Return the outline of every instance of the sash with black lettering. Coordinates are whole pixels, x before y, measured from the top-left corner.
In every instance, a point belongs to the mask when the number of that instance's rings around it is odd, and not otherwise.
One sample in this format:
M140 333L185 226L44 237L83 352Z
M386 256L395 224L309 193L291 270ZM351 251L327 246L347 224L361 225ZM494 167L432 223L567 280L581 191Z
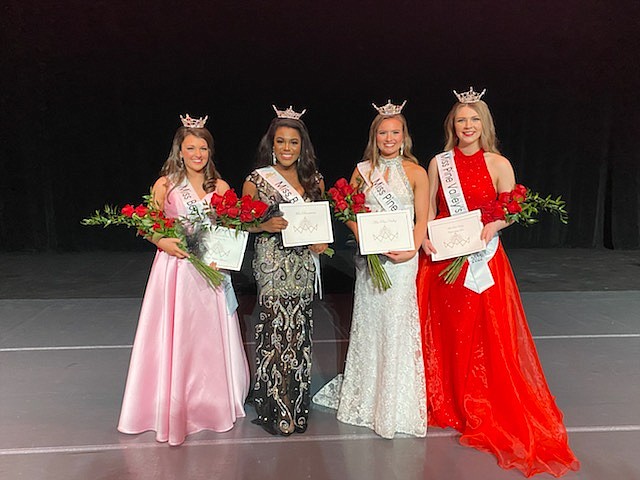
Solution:
M303 197L289 183L284 177L271 166L256 169L256 172L278 192L286 203L293 203L304 202ZM322 286L320 268L320 262L319 255L314 252L311 252L316 271L315 282L315 291L322 300Z
M376 168L372 169L372 165L370 161L366 161L358 163L357 167L362 177L370 188L374 196L378 202L385 211L396 211L405 209L384 178L381 172Z
M206 201L205 199L199 199L194 189L186 178L182 184L176 187L179 192L188 212L187 218L191 217L196 218L201 222L205 219L204 221L208 223L208 227L212 228L207 216L204 212ZM220 270L224 277L220 286L224 292L228 314L231 315L238 308L238 303L231 280L231 276L224 271Z
M452 150L436 155L436 162L442 188L451 216L469 212L459 178ZM497 250L499 243L499 239L496 234L487 245L486 249L466 257L469 264L464 283L465 287L477 293L481 293L495 284L488 263Z

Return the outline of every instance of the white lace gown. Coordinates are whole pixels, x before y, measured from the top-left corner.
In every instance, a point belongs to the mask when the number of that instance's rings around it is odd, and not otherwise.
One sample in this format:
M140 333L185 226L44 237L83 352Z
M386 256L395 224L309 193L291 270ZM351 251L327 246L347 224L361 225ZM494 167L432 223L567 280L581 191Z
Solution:
M344 374L339 375L323 387L313 398L314 403L337 410L337 417L340 422L371 428L383 438L393 438L396 433L425 437L427 428L426 392L416 289L416 279L418 264L418 255L406 262L398 264L383 260L383 264L392 283L392 287L386 291L375 289L371 280L364 257L357 255L353 316ZM413 193L399 158L391 160L381 159L380 169L384 172L388 170L387 182L403 205L413 213ZM366 203L372 211L383 210L371 192L366 192Z

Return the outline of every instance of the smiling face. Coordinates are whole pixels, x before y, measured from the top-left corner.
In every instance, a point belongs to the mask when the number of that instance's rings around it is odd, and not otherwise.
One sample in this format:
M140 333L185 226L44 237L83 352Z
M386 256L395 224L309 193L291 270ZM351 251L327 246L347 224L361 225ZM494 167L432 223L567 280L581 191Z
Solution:
M184 138L180 148L180 155L184 162L185 167L189 172L200 173L205 167L209 160L210 150L206 140L190 134Z
M295 164L299 157L301 152L302 144L301 135L297 129L289 127L281 126L276 129L273 142L273 151L276 157L278 165L287 168Z
M458 146L461 148L469 147L476 143L479 145L480 138L482 133L482 122L480 116L476 110L468 106L461 106L456 113L453 122L456 135L458 139Z
M376 132L376 144L382 157L389 158L394 158L398 156L401 147L403 143L404 136L403 125L399 119L395 118L386 118L379 125Z

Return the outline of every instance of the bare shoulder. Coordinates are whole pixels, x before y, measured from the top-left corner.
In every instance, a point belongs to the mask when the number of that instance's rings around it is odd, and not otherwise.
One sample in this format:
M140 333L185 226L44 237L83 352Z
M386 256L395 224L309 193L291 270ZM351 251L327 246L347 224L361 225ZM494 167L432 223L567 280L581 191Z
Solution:
M159 178L158 178L152 187L154 194L166 193L169 187L169 180L167 176L163 176Z
M419 164L407 161L403 161L403 167L409 177L418 180L425 180L427 177L427 171Z
M220 194L225 192L230 189L229 185L226 181L221 178L220 178L216 180L216 187L215 191Z
M511 164L509 160L505 157L499 154L490 152L484 152L484 158L488 165L498 168L511 168Z

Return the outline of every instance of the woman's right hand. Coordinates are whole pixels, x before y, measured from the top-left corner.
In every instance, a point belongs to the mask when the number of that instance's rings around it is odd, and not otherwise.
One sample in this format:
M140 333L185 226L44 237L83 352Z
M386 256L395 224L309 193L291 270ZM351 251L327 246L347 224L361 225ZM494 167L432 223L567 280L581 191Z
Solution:
M282 216L277 216L272 218L260 224L261 230L270 233L277 233L283 230L287 227L288 223Z
M170 255L181 259L188 258L190 255L179 247L180 241L178 238L164 237L156 242L156 246L163 251Z
M437 253L437 252L431 241L427 238L425 237L422 244L422 248L424 252L428 255L432 254L433 253Z

